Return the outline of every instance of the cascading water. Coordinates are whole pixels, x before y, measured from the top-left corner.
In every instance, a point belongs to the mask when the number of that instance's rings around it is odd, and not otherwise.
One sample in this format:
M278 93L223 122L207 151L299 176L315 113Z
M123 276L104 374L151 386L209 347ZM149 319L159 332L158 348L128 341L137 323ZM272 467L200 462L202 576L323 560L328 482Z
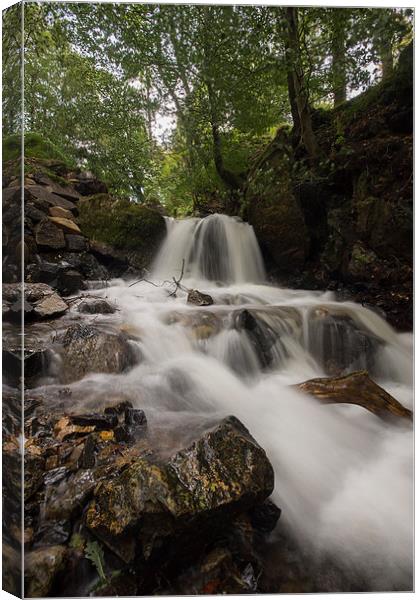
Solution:
M167 219L167 225L168 235L154 267L155 275L163 278L172 276L180 271L185 260L185 274L192 279L228 283L263 282L265 275L264 267L255 234L251 226L238 219L223 215L215 214L203 219L192 218L179 221L172 219Z
M410 589L412 568L412 433L410 425L385 423L361 407L350 405L323 405L290 387L311 378L367 367L372 377L405 406L412 407L412 335L396 333L378 314L353 302L337 302L332 294L284 289L264 284L264 267L252 227L237 219L216 214L204 219L167 220L168 234L149 278L134 285L117 280L100 293L117 303L120 312L101 320L122 325L136 336L142 360L139 365L123 375L92 375L71 386L75 403L79 397L85 406L94 406L100 396L122 392L147 413L151 429L169 454L190 439L206 421L230 414L237 415L264 448L276 472L275 502L282 508L281 522L315 555L332 555L349 572L361 573L375 589ZM186 303L186 289L194 287L214 297L214 305L200 308ZM166 281L179 276L184 262L183 287L170 297Z

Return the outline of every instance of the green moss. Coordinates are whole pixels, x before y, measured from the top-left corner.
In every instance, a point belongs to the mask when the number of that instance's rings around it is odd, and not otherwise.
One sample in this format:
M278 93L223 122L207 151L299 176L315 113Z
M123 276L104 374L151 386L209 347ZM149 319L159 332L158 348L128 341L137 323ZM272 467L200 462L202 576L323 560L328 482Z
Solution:
M79 202L79 220L82 232L90 238L110 245L117 249L132 251L148 252L154 250L160 242L166 230L163 217L155 210L136 204L131 203L127 200L115 200L107 194L99 194L83 199Z
M61 161L66 164L68 161L64 155L53 143L36 133L29 133L25 135L25 145L24 152L25 158L51 159ZM3 161L15 160L21 156L21 135L12 135L4 138L3 141Z

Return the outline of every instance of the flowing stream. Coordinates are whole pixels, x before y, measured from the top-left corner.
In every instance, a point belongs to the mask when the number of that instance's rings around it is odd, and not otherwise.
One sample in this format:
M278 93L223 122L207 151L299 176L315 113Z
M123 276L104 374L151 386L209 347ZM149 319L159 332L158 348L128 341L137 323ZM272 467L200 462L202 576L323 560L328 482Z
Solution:
M285 289L267 284L263 261L252 227L237 219L218 214L202 219L167 220L167 235L147 281L133 282L114 280L106 288L93 290L117 304L119 311L114 315L86 318L125 329L134 338L141 360L137 367L121 375L94 374L72 385L76 399L78 389L85 407L94 406L98 399L122 393L146 412L151 430L169 454L195 437L203 425L231 413L239 418L266 451L275 471L276 484L273 499L283 511L280 520L313 555L333 555L347 570L361 573L380 589L411 588L413 519L412 427L404 423L386 423L358 405L323 405L290 387L310 378L367 369L374 380L407 407L412 408L412 334L397 334L376 312L353 302L337 302L332 293ZM201 307L186 303L187 290L193 288L212 296L214 305ZM183 288L170 296L172 278L180 278Z

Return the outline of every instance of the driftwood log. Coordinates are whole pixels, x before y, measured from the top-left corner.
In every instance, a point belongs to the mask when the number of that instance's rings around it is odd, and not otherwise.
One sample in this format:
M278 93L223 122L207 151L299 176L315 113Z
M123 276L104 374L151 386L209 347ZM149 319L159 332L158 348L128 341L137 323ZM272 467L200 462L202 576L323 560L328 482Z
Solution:
M311 395L322 403L345 403L358 405L368 410L382 419L388 419L392 416L396 417L400 417L412 420L412 411L406 408L370 378L367 371L358 371L347 375L335 378L326 377L324 378L315 378L293 386L303 392Z

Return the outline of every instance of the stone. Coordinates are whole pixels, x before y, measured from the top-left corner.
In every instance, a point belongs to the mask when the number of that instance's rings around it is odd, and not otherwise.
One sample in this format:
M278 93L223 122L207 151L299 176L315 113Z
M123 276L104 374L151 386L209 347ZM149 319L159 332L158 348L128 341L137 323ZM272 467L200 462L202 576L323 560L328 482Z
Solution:
M146 561L163 542L167 548L172 538L194 531L194 541L209 543L212 537L217 536L235 516L262 502L272 493L274 485L274 472L265 452L252 437L247 429L234 417L228 417L205 433L187 448L178 452L163 463L144 457L138 458L121 473L111 481L106 481L96 488L94 499L88 509L86 517L87 527L124 560L129 561L134 557L136 543L140 544L141 551Z
M49 208L49 215L55 217L60 217L69 220L73 221L74 220L74 216L70 211L59 206L53 206Z
M86 288L83 276L75 269L68 269L60 271L57 278L57 282L56 286L59 291L64 295L69 295Z
M52 206L58 206L68 210L77 215L77 207L73 202L61 196L51 192L49 189L43 186L27 186L25 189L25 200L32 200L37 203L47 207Z
M111 314L115 313L116 309L112 304L105 300L92 298L92 299L87 298L80 303L77 308L78 312L88 314Z
M187 297L187 302L193 304L200 306L209 306L214 303L212 297L209 295L201 292L197 290L190 290Z
M25 206L25 217L27 217L33 221L37 223L44 219L46 217L45 212L44 212L31 203L26 203Z
M332 403L343 403L359 405L381 418L386 420L397 417L412 421L412 412L402 405L382 388L369 378L367 371L359 371L337 378L315 378L294 386L299 390L316 398L319 402L327 404Z
M25 313L32 317L36 317L40 318L58 316L64 313L69 307L62 299L50 286L45 283L24 283L24 307ZM3 313L8 317L10 312L17 318L22 311L21 291L22 285L17 283L3 284Z
M94 426L95 430L108 430L113 428L118 425L118 419L116 415L110 414L101 414L91 413L93 414L70 415L69 418L72 423L77 425L84 426Z
M46 597L50 595L55 579L64 566L66 550L64 546L60 545L55 545L36 549L28 553L25 558L25 596L30 598L33 597Z
M62 314L68 310L68 306L64 300L56 293L52 293L36 303L34 309L34 313L40 318L47 318L56 317Z
M61 377L64 384L83 378L87 373L121 373L134 365L135 359L129 343L122 334L112 334L87 325L76 324L67 329L62 339L63 348L62 353Z
M63 230L58 227L50 220L47 218L41 220L35 228L35 237L36 243L42 248L51 249L58 249L65 248L66 245Z
M74 252L82 252L88 249L88 242L86 238L80 235L74 234L65 234L66 246L69 251Z
M80 234L81 232L79 226L73 221L69 219L58 216L49 217L50 221L68 233L75 234Z

